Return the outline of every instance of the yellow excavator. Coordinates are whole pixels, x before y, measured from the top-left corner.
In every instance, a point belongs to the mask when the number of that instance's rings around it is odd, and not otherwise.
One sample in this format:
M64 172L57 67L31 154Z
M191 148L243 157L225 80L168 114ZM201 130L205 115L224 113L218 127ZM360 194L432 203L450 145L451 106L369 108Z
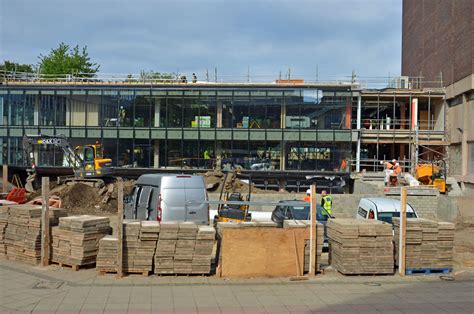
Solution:
M93 186L100 185L104 183L101 178L108 175L112 164L112 159L103 157L103 147L99 143L82 145L78 146L73 149L68 139L63 135L52 136L39 134L40 135L24 135L23 140L23 149L26 154L28 162L27 176L25 187L27 191L31 192L35 190L34 185L36 178L36 163L34 151L34 147L48 145L60 148L64 154L63 166L73 167L74 177L67 178L66 181L79 181Z
M249 184L249 193L245 196L239 192L228 192L224 193L224 190L227 180L228 173L226 173L224 179L221 189L219 201L221 201L224 194L224 200L223 204L218 204L218 214L214 218L214 225L218 222L242 222L251 221L251 213L249 213L249 204L251 196L251 184ZM248 203L246 204L238 204L240 203Z
M424 185L432 185L438 189L442 193L446 193L446 163L443 159L438 161L433 161L429 162L421 163L417 165L415 174L418 181Z

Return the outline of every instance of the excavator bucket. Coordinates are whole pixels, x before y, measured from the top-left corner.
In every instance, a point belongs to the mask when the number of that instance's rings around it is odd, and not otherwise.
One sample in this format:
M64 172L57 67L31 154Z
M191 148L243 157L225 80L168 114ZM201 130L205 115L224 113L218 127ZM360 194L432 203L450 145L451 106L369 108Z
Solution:
M34 186L33 184L36 178L36 174L31 174L27 177L26 181L25 188L27 192L34 192L35 190Z

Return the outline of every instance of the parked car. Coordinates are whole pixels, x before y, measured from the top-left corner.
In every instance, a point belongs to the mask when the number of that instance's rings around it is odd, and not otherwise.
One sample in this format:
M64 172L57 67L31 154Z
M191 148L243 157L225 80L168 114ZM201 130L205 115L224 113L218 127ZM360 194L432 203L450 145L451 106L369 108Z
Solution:
M284 200L279 203L289 203L285 205L281 205L276 206L272 213L271 218L273 222L277 223L278 227L283 227L284 220L310 220L310 203L304 201L296 200ZM326 249L328 245L327 236L327 229L326 227L328 219L328 215L323 215L324 209L320 204L316 204L316 220L324 225L324 246Z
M126 198L125 203L125 218L129 219L148 220L157 220L162 222L173 221L190 221L200 224L209 224L209 210L208 197L203 177L199 176L175 174L146 174L139 177L136 183L131 195Z
M400 210L401 206L400 201L396 199L386 198L362 198L359 203L356 215L356 219L373 219L383 221L388 223L392 223L392 217L400 217ZM407 218L417 218L418 216L415 210L411 205L407 203L406 210L406 214Z

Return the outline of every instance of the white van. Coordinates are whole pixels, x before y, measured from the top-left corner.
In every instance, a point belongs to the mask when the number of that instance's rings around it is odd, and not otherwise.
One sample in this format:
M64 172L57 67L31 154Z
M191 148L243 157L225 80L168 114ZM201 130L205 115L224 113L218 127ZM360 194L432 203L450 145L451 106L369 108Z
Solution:
M208 197L203 177L199 176L178 174L146 174L139 177L136 183L132 193L126 200L124 210L126 219L151 220L156 220L161 222L172 221L190 221L200 224L209 224L209 210Z
M401 206L400 201L396 199L386 198L362 198L359 203L359 204L356 216L357 219L373 219L391 223L393 217L400 217L400 210ZM407 203L406 210L406 214L407 218L418 218L417 214L415 210L411 205Z

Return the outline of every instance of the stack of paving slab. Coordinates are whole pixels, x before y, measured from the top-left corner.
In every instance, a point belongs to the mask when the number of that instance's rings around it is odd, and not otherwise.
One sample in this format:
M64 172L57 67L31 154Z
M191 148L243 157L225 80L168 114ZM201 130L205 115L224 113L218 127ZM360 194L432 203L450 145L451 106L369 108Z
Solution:
M199 226L192 222L169 222L162 223L155 253L155 274L209 274L211 269L211 262L215 236L215 228L208 226Z
M174 274L174 257L178 238L179 224L176 222L163 222L160 226L160 231L159 236L156 247L155 256L155 274Z
M421 218L407 218L406 231L406 250L405 267L412 269L443 268L453 268L453 252L455 224L447 222L435 222L437 221ZM396 253L397 265L399 265L399 242L400 218L393 218L394 228L394 240L396 248Z
M209 274L211 270L211 263L215 241L216 232L214 228L210 226L199 225L193 257L192 264L192 274Z
M72 266L82 266L95 264L98 251L99 243L100 239L107 235L111 232L109 217L101 217L89 215L79 215L75 216L63 217L59 219L59 225L52 228L52 243L51 250L52 256L51 261L57 263Z
M316 270L319 271L321 270L321 256L324 243L324 225L317 221L316 226ZM285 220L283 226L285 228L310 228L311 222L306 220ZM310 260L310 239L305 240L304 255L304 271L305 273L309 272Z
M41 258L41 206L31 205L16 205L9 206L7 224L5 231L5 244L8 259L20 261L35 265L39 263ZM58 219L67 215L66 211L62 209L50 208L49 221L50 226L54 226L58 224Z
M104 272L102 273L111 272L116 272L117 268L118 252L117 253L118 245L118 240L116 236L108 235L99 240L99 250L97 255L96 264L96 268L98 272Z
M333 267L343 274L393 274L394 270L393 248L392 239L393 235L392 230L392 225L381 221L375 220L345 219L340 218L336 219L330 219L327 224L327 232L331 253L331 263Z
M153 260L160 229L160 223L156 221L124 221L123 237L123 271L131 273L142 273L147 274L153 270Z
M0 209L0 256L5 255L6 253L5 236L5 232L8 222L9 211L9 207L7 206L1 206Z

